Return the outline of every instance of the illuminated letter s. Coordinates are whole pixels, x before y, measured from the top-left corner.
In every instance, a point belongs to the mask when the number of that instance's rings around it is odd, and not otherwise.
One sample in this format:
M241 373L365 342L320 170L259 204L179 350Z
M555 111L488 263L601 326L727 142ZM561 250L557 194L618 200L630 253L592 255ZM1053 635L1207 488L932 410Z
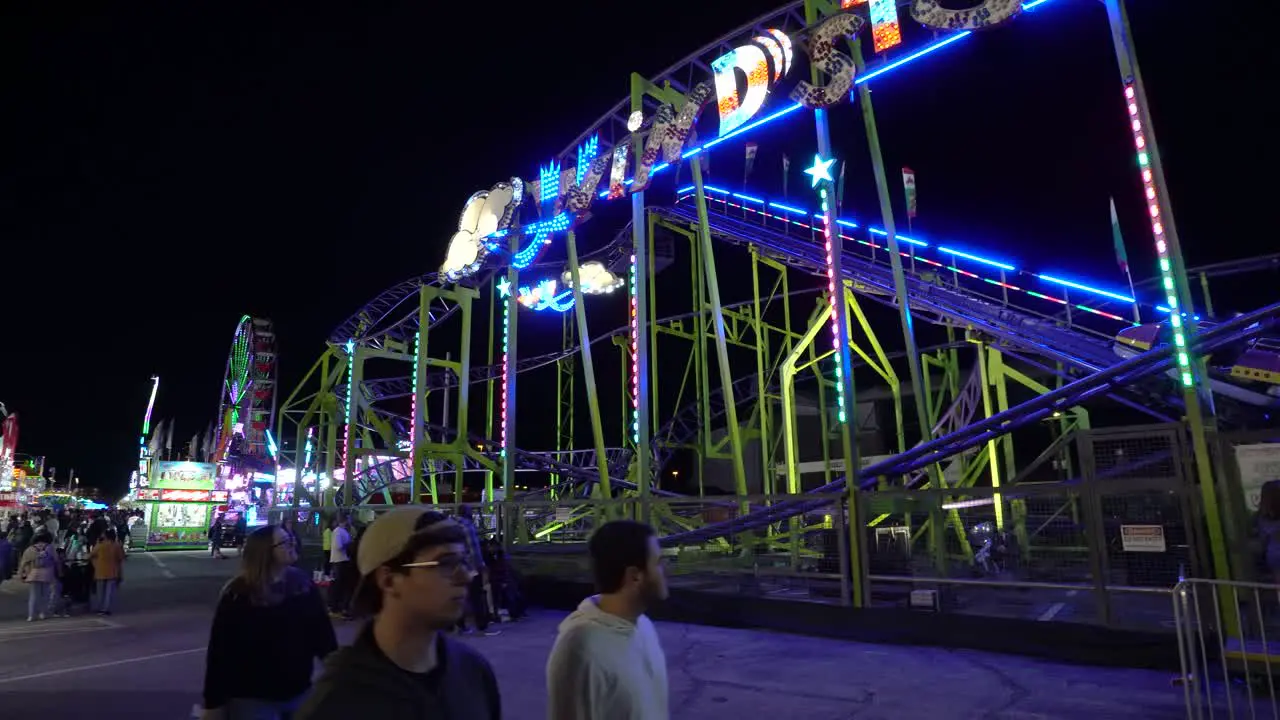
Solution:
M849 13L833 16L825 21L811 34L808 45L811 62L817 68L829 76L828 82L820 87L804 81L799 82L791 94L791 99L810 109L824 108L834 105L847 97L852 87L855 69L854 61L847 55L834 49L834 42L843 37L851 38L859 32L865 23L859 16Z
M1019 13L1021 9L1021 0L985 0L975 7L962 10L954 10L941 7L938 0L913 0L910 11L914 20L930 28L941 30L975 30L1003 23Z

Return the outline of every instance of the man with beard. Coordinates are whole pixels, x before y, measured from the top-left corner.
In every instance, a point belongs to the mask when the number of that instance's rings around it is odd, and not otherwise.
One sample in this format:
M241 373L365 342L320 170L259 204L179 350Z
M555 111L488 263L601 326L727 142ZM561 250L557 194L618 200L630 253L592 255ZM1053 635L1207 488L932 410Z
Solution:
M501 709L496 679L488 662L470 647L447 636L465 610L468 585L475 573L469 562L465 533L458 523L439 512L413 507L393 510L378 518L362 535L354 558L361 576L354 600L355 612L374 616L352 645L332 654L320 679L295 715L295 720L350 720L354 717L381 718L446 718L450 720L501 720Z
M588 541L595 583L600 594L586 599L559 625L559 634L550 655L547 668L549 702L548 717L557 720L667 720L669 716L666 662L654 625L643 613L654 603L667 597L668 592L662 567L661 553L654 530L646 524L626 520L610 522L600 527Z

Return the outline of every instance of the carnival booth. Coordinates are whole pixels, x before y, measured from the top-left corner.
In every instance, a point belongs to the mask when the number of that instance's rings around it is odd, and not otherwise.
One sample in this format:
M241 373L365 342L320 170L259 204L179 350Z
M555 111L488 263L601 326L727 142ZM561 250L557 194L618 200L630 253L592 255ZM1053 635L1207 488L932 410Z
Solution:
M216 466L211 463L179 462L158 462L153 464L150 487L137 489L137 501L143 507L148 525L147 550L204 548L208 543L208 531L213 518L212 509L227 502L227 492L214 490Z

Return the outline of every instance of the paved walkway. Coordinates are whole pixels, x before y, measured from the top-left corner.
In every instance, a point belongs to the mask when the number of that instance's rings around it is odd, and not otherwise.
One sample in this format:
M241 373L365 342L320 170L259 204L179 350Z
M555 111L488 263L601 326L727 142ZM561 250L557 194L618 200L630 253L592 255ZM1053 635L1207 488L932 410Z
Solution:
M1013 656L935 648L870 645L766 632L659 623L659 631L668 657L673 720L978 720L1090 720L1183 719L1183 690L1171 685L1169 673L1071 666ZM4 592L0 599L0 716L5 720L112 720L171 720L188 716L199 698L213 599L235 563L220 563L193 555L167 555L132 565L119 613L104 621L94 617L26 623L18 616L21 598ZM492 661L499 678L507 720L542 720L545 716L545 661L562 614L543 611L528 621L506 626L500 636L467 638ZM339 638L349 642L357 627L342 623Z

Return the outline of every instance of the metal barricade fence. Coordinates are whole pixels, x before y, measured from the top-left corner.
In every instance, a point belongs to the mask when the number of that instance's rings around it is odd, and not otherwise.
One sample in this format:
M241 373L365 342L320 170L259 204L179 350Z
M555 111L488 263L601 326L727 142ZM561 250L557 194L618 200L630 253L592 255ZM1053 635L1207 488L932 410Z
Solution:
M1195 579L1179 582L1173 592L1173 607L1182 673L1179 679L1184 691L1187 717L1194 719L1280 718L1280 690L1276 687L1280 678L1280 585Z

